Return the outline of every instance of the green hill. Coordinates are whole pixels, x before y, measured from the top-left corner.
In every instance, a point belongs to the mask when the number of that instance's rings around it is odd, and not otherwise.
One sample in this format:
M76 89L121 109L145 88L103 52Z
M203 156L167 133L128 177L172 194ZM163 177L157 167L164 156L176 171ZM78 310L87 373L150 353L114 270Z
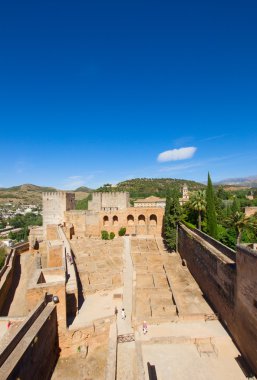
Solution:
M192 191L205 188L206 186L201 183L193 181L181 179L165 178L137 178L118 183L115 187L105 186L100 187L95 191L108 191L106 192L115 191L125 191L129 192L132 199L146 197L152 195L161 197L165 197L168 191L174 189L181 191L184 184L187 184L189 191Z
M22 184L24 185L9 187L11 188L0 188L0 204L3 203L11 202L14 204L34 204L40 206L42 202L42 192L56 192L57 190L52 187L48 187L38 186L31 184Z
M80 187L74 190L74 192L84 192L89 193L93 191L93 190L87 187L83 186Z

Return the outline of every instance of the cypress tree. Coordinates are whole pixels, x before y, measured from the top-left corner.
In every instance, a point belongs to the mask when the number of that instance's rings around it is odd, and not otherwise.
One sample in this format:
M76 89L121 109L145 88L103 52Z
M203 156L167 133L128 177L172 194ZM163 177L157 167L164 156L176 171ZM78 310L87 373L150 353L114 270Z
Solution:
M177 225L180 220L181 216L181 208L179 202L179 192L175 190L174 191L167 194L166 201L166 205L164 219L164 234L165 240L167 247L171 250L175 250L176 248L176 243Z
M212 183L209 172L208 175L208 181L206 193L206 209L207 229L207 233L214 238L217 239L217 219L215 207L215 196L213 187Z

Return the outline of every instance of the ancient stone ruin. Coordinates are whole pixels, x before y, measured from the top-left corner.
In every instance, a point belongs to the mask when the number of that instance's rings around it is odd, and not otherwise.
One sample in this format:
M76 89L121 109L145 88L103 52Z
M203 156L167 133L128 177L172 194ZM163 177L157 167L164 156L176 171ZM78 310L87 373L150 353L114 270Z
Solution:
M7 379L127 379L147 379L155 376L159 379L243 379L257 376L257 255L252 249L238 246L236 252L197 230L192 230L180 224L178 231L178 252L171 253L167 251L162 238L164 204L155 200L147 208L141 200L134 208L130 206L128 193L94 193L87 211L76 211L74 193L43 193L43 226L32 228L30 232L29 243L20 244L11 250L0 273L0 379ZM115 233L115 239L106 241L101 239L101 230ZM118 233L121 227L126 227L126 236L119 238ZM188 197L187 191L182 197Z

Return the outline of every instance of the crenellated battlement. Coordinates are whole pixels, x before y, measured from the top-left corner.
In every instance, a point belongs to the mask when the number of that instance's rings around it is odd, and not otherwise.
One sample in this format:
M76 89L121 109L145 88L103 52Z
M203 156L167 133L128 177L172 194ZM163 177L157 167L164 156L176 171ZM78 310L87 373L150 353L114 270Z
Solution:
M89 203L88 205L88 209L92 211L99 211L107 209L112 209L114 208L118 210L123 209L125 209L129 207L129 193L127 192L94 192L92 195L92 199Z
M69 196L73 194L74 193L68 193L64 191L58 191L56 192L43 192L42 194L43 198L45 197L49 197L49 196L58 198L59 197L63 198Z
M65 220L65 211L67 211L75 209L75 193L70 193L63 191L59 191L57 192L46 192L42 193L43 209L43 223L44 235L46 235L46 226L49 224L63 224Z

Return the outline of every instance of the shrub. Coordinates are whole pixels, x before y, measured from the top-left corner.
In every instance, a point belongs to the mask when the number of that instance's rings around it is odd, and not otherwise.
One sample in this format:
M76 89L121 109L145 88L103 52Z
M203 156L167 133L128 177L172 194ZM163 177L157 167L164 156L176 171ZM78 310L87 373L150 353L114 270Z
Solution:
M115 233L114 232L110 232L109 239L112 240L114 239L115 235Z
M101 231L101 236L103 240L109 240L109 235L107 231L106 230L102 230L104 231Z
M3 267L5 260L7 252L5 247L0 247L0 269Z
M121 227L118 233L120 237L121 236L124 236L126 232L126 228L125 227Z

